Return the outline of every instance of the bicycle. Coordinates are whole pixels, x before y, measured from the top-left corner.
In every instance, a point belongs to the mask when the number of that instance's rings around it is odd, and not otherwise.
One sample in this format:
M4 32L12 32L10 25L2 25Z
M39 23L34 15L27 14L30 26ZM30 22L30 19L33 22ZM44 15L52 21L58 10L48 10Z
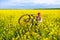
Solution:
M35 17L35 16L31 14L29 15L30 14L26 14L24 15L23 15L19 18L18 23L22 26L26 25L32 27L34 25L33 21L34 23Z
M36 16L34 16L33 14L26 14L21 16L18 20L19 25L22 26L22 28L24 28L24 26L28 27L28 31L25 33L26 34L27 32L31 32L31 33L33 32L36 33L34 30L36 30L36 28L35 27L36 26L35 24L36 24ZM29 35L33 35L29 33ZM39 35L38 33L37 34ZM35 25L35 26L34 25ZM33 28L33 29L32 29ZM27 36L28 36L28 35Z

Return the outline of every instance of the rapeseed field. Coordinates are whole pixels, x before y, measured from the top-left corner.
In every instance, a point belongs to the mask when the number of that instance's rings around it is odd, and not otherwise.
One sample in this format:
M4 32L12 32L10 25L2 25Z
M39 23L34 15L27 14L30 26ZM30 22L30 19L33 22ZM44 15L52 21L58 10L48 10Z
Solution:
M0 40L60 40L60 10L0 10ZM18 20L22 15L27 14L32 14L36 16L37 16L38 11L39 12L41 13L42 20L41 24L40 22L39 24L36 29L35 28L34 30L35 26L33 28L33 30L28 31L28 28L25 26L23 26L23 27L19 25ZM37 32L34 31L36 30Z

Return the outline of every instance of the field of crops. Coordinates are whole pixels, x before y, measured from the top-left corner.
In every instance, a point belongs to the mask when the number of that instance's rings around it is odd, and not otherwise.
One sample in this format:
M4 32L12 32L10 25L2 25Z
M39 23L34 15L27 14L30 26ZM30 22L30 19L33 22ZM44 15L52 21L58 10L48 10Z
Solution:
M0 40L60 40L60 10L0 10ZM40 23L39 24L36 29L34 29L35 27L34 25L33 30L28 31L28 28L25 26L23 27L18 24L18 19L19 19L21 15L26 14L30 14L37 15L38 12L40 12L42 17L42 22ZM22 30L22 28L23 28L23 29ZM37 32L36 33L36 31L37 31Z

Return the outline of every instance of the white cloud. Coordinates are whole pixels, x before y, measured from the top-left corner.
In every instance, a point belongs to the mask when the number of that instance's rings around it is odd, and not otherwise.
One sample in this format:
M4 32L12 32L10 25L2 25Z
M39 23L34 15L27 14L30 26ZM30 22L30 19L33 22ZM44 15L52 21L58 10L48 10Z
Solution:
M32 2L36 3L34 4L60 4L60 0L36 0Z
M10 0L10 2L15 3L29 3L40 4L45 4L43 3L48 4L60 4L60 0Z

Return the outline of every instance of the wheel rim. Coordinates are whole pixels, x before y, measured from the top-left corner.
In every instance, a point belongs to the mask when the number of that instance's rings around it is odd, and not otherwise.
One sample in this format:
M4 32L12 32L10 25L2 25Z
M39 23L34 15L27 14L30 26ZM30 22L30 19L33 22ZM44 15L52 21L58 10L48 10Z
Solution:
M30 15L26 14L26 15L21 16L18 21L19 25L23 26L27 25L27 24L30 20Z

